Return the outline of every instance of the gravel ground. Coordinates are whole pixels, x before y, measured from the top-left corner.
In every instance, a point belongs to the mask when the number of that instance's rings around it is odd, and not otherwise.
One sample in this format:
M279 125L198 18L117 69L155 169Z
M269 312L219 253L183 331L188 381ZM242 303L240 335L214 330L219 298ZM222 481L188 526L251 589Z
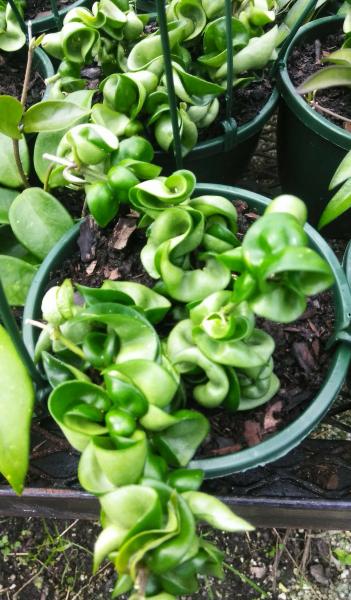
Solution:
M223 581L204 581L199 592L193 596L193 600L207 599L212 600L257 600L261 599L284 600L348 600L351 596L351 532L325 532L297 530L275 530L261 529L249 534L228 534L216 536L215 540L225 553L226 575ZM82 600L87 598L108 599L116 577L109 563L103 564L96 576L91 573L92 552L94 541L99 530L99 524L79 521L69 522L61 521L17 518L0 520L0 597L7 600ZM213 532L204 531L208 538L214 540Z

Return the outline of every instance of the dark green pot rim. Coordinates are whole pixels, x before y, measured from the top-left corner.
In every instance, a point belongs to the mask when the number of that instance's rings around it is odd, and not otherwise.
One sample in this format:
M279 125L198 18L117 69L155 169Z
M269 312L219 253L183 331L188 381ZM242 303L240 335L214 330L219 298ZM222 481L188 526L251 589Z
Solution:
M198 143L185 158L187 160L194 160L217 154L224 152L229 152L237 147L241 143L259 133L274 111L277 105L279 98L279 93L276 87L274 87L270 96L267 101L257 115L251 120L238 127L234 139L234 144L227 146L227 138L224 134L211 139ZM171 153L166 153L160 150L156 150L155 155L155 159L156 163L159 156L166 156L172 159L173 157Z
M55 73L54 68L48 55L40 48L36 48L34 54L34 58L33 65L39 72L43 79L46 79L53 76ZM47 99L49 95L50 86L46 86L44 94L43 99Z
M351 149L351 135L340 127L331 122L319 113L311 108L301 95L296 92L296 89L289 76L287 66L288 61L293 49L307 38L317 38L321 31L325 32L332 31L339 23L342 24L344 18L339 16L328 16L311 22L303 26L298 32L288 47L286 52L279 66L279 74L277 84L281 94L286 104L295 115L304 125L312 130L318 135L338 146L346 150Z
M278 459L283 456L301 442L313 429L323 417L333 402L345 378L350 360L350 350L346 343L339 343L334 349L330 367L320 390L304 412L294 421L282 430L259 444L235 453L224 456L191 461L190 467L203 469L207 478L218 477L260 466ZM40 307L43 294L46 289L50 274L67 255L69 250L74 248L79 232L79 222L60 240L48 255L37 272L30 289L24 311L23 337L29 352L33 357L36 334L33 327L25 320L40 318ZM335 276L335 284L333 289L336 313L336 330L341 330L350 323L351 309L351 296L344 272L336 256L322 237L311 226L306 225L305 229L311 244L328 262ZM224 196L231 200L241 199L247 202L261 213L270 200L258 194L237 188L223 185L205 184L198 184L196 190L201 194L211 194Z
M93 3L86 0L77 0L77 1L59 10L58 11L60 22L58 23L53 13L46 16L36 18L32 20L32 30L33 34L44 33L49 31L53 29L58 29L61 25L63 19L70 10L82 6L89 6Z

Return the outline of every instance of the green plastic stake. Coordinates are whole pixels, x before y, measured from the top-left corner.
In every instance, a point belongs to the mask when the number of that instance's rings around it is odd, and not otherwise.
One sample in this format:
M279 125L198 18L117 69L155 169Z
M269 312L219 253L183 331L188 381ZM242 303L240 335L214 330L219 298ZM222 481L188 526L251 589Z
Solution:
M55 20L57 28L59 29L61 25L61 23L60 16L58 11L57 0L50 0L50 3Z
M170 106L172 127L174 143L174 150L176 166L177 169L181 169L183 165L180 134L177 113L177 106L174 83L170 47L168 34L166 13L165 6L165 0L157 0L157 12L164 58L165 68L165 72L169 97L169 102Z
M231 0L225 0L226 33L227 55L227 80L226 103L226 116L229 120L231 117L233 94L233 79L234 75L233 62L233 52L232 29L232 4Z

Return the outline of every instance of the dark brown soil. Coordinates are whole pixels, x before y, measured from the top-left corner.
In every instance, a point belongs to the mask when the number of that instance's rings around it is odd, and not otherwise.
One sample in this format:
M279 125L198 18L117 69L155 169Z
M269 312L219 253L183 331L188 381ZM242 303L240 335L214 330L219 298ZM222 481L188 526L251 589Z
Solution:
M262 109L268 100L273 90L273 85L271 80L265 72L260 79L253 81L245 87L233 90L232 115L235 119L238 127L254 119ZM223 135L224 131L221 123L226 117L226 100L224 95L219 98L220 106L219 114L216 120L210 127L199 130L199 142L210 139Z
M53 15L50 0L27 0L26 5L24 17L25 17L25 20L33 20L36 18L49 16ZM73 3L71 0L56 0L58 10L63 9Z
M225 576L223 580L202 578L199 592L191 595L181 596L182 600L256 600L260 599L273 600L303 600L312 599L338 600L349 598L350 582L350 573L345 565L342 570L335 558L335 550L350 544L348 533L338 535L325 532L294 530L277 530L261 529L248 533L221 533L202 527L205 538L215 544L224 552ZM90 598L97 600L109 600L116 581L116 574L111 563L104 562L97 574L92 575L92 554L95 541L102 528L97 523L91 522L27 518L5 518L1 520L0 556L0 596L5 600L82 600ZM300 566L307 542L309 551L304 571ZM289 595L283 595L282 589L289 589ZM126 600L125 594L119 600Z
M82 212L84 203L84 199L85 195L83 190L74 190L67 187L63 187L59 188L56 188L50 192L61 202L62 206L63 205L73 218L78 219L82 216Z
M344 36L340 29L340 33L330 34L324 38L318 39L313 42L309 42L295 48L290 58L288 65L288 72L293 83L297 88L306 78L322 68L328 67L328 63L322 63L321 59L328 54L340 48L344 40ZM328 109L347 119L351 119L351 89L345 86L318 91L315 99L321 107ZM323 116L335 124L341 127L347 128L345 122L321 111Z
M145 271L140 260L140 252L145 243L145 232L136 228L137 222L135 215L126 214L113 222L105 229L100 229L91 218L87 218L82 225L76 254L65 261L59 271L53 274L53 282L60 281L67 277L72 278L74 282L93 287L99 287L105 279L115 280L121 279L133 281L152 287L154 282Z
M26 53L23 51L12 53L0 52L0 94L4 94L13 96L19 99L21 98L26 62ZM42 99L45 89L44 81L39 72L33 69L27 99L27 106L30 106Z
M296 419L307 406L318 390L325 376L329 358L325 345L332 332L334 316L331 294L327 292L309 300L307 309L303 316L295 323L283 325L258 319L258 325L268 332L275 339L276 347L274 354L275 371L281 382L281 388L278 394L268 403L256 409L232 414L223 409L204 411L211 422L210 433L199 451L199 456L216 456L238 451L246 447L255 445ZM136 217L126 215L104 230L99 229L89 217L82 226L77 252L64 263L58 272L53 274L52 283L60 282L67 277L72 278L74 282L98 288L105 279L123 279L132 280L152 287L155 283L145 272L140 260L140 251L145 243L145 235L143 231L136 229ZM248 208L245 202L239 200L236 204L239 217L239 228L242 235L257 217L256 213ZM116 249L116 245L122 245L123 249ZM159 334L164 335L163 326ZM195 403L192 408L199 409Z

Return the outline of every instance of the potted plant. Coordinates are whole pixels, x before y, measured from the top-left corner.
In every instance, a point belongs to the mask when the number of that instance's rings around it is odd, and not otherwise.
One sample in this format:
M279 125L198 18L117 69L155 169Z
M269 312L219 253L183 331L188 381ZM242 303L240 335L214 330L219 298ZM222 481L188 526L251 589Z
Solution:
M228 456L215 457L204 461L196 462L196 466L205 465L206 473L210 476L215 476L249 468L277 458L296 445L313 427L317 421L325 412L342 382L344 369L348 361L348 353L340 346L334 356L333 365L323 388L303 414L281 432L264 441L257 447L249 448ZM41 317L40 310L41 300L48 283L50 273L75 251L76 241L79 234L79 225L72 231L46 260L36 277L25 310L25 319L36 320ZM346 304L348 300L343 273L335 258L330 256L328 247L318 235L307 226L307 230L313 245L328 261L341 287L337 287L336 295L337 311L337 329L341 329L345 326ZM240 198L249 202L250 206L261 211L267 202L260 196L240 190L199 184L196 191L205 197L212 193L232 200ZM152 199L147 192L149 181L144 184L139 184L130 195L137 194L133 201L139 210L151 210L155 216L155 209L150 209ZM218 270L214 278L209 264L206 271L207 293L214 291L211 286L227 286L226 282L221 282L220 273L225 278L227 271ZM31 325L24 324L24 336L28 349L33 355L37 333ZM151 242L141 254L150 272L154 274L151 258L155 249ZM176 270L173 281L182 289L183 281L182 273ZM171 265L166 260L164 273L165 279L173 273ZM203 278L203 273L196 272L195 278ZM157 288L162 295L165 288L161 286ZM182 296L183 301L189 302L191 298ZM183 293L173 289L173 294ZM183 192L190 193L183 185ZM181 298L177 295L176 303ZM146 198L148 203L143 206Z
M142 216L141 224L149 228L141 253L141 260L150 277L159 281L153 289L132 281L107 280L100 289L78 285L79 300L69 279L48 289L51 273L68 258L71 263L81 224L77 224L48 256L36 276L25 310L24 338L31 353L41 360L52 389L49 400L49 411L72 445L81 453L78 474L82 486L101 500L103 531L95 546L95 566L108 555L115 563L119 575L115 596L134 588L133 598L153 597L167 599L197 590L196 572L221 575L219 553L195 537L193 517L205 519L212 525L232 530L246 526L209 497L197 491L203 472L211 477L246 469L280 457L300 441L324 414L342 383L349 361L349 351L341 346L335 351L330 370L318 395L292 424L257 446L232 455L190 462L190 470L184 470L208 432L207 418L201 413L222 404L235 416L235 411L256 407L270 399L280 387L272 366L273 339L255 326L255 314L287 324L303 312L307 295L327 288L335 277L336 329L342 329L348 322L349 291L340 265L324 241L308 226L302 229L307 215L303 204L295 197L283 196L271 202L238 189L200 184L192 198L195 181L191 173L180 171L167 178L159 178L135 185L129 192L130 203ZM251 209L266 210L263 217L257 219L240 242L236 234L236 213L232 200L247 199ZM163 507L163 523L161 527L159 501ZM307 247L308 238L319 253ZM191 394L197 404L188 406ZM232 284L231 271L238 273Z
M347 128L343 128L342 116L332 96L329 105L327 101L318 102L320 92L315 96L310 94L305 99L301 94L310 89L303 84L307 74L300 73L300 88L296 89L289 74L289 65L298 54L301 47L311 51L315 40L321 40L323 45L328 38L333 47L329 51L336 50L343 41L341 33L344 18L340 15L317 20L303 26L288 48L279 72L279 86L283 100L279 109L278 128L278 157L280 178L284 191L299 194L307 203L312 224L317 224L329 198L328 189L329 183L336 168L351 147L351 136ZM347 220L338 219L327 232L344 237L349 235ZM320 70L326 55L327 50L318 57L311 57L310 64L314 64L313 70ZM326 76L331 67L326 67ZM316 80L316 90L319 84Z
M225 3L220 2L215 5L200 2L196 4L178 1L167 4L167 30L162 33L146 23L146 16L137 14L131 9L126 10L122 4L114 9L113 18L107 14L104 5L96 4L92 12L78 9L66 14L62 30L58 33L45 36L42 45L47 52L62 62L54 79L54 93L61 94L88 85L96 89L99 82L102 100L92 114L92 121L120 130L122 114L136 133L146 134L157 149L156 162L171 172L174 167L171 149L178 146L178 156L183 153L185 166L193 170L199 179L230 182L248 159L257 141L259 132L276 105L277 95L273 89L255 116L238 127L232 119L231 99L247 93L239 90L253 84L252 94L256 94L253 79L260 81L263 70L276 55L276 49L284 41L305 8L305 2L294 5L294 14L288 13L280 26L275 24L278 8L267 6L240 7L234 15L224 13ZM227 69L227 44L234 57L233 69ZM172 138L172 118L180 128L179 140ZM172 53L164 56L169 68L164 72L162 55L168 42ZM74 42L75 36L84 35L85 43L82 50ZM232 35L226 38L226 22L232 24ZM121 97L128 88L130 101L125 103ZM226 86L229 90L226 109L223 102ZM85 78L95 73L93 82L87 84ZM221 131L221 121L225 127L225 132Z
M55 130L55 114L61 127L62 120L61 103L46 101L50 88L44 85L40 87L40 81L53 75L53 67L47 56L38 46L38 39L30 37L24 69L20 69L15 77L15 68L11 68L8 78L4 77L3 89L15 95L5 94L0 96L1 115L0 120L1 157L0 178L0 221L1 235L0 254L1 276L8 300L12 305L23 306L32 279L41 261L60 238L73 224L72 218L57 199L38 186L36 177L33 173L31 155L34 143L33 136L40 122L40 128ZM64 104L74 121L86 112L76 104ZM17 60L16 53L11 54L10 61ZM26 56L19 51L22 59ZM45 98L39 98L42 92ZM78 111L78 116L73 111Z

